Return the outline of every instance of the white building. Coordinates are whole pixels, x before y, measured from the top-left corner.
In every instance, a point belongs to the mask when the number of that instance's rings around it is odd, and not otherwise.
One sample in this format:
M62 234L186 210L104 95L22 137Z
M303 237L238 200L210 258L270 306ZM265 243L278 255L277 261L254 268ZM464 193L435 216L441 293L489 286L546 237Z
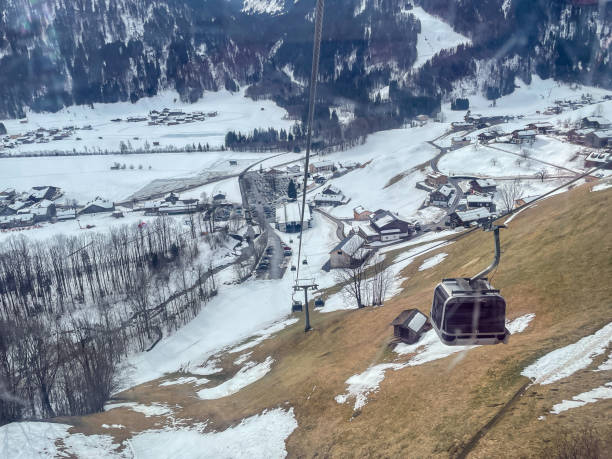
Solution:
M276 228L281 231L290 233L293 232L299 232L301 228L300 224L301 220L301 211L302 207L301 202L296 201L294 202L290 202L284 203L276 207ZM304 220L305 228L310 228L312 219L309 206L307 204L304 210Z

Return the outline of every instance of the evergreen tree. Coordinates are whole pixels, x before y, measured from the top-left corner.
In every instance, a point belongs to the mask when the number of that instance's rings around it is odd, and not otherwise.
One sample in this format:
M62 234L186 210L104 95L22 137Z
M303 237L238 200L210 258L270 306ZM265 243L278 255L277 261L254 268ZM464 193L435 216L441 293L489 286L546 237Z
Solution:
M293 180L290 180L288 187L287 194L290 199L297 199L297 192L295 184Z

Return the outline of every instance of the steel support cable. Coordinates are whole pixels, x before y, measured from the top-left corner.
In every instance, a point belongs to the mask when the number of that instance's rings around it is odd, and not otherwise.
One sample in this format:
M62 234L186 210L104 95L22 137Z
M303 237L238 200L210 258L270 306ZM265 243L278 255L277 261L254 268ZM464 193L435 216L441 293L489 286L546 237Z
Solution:
M301 263L301 257L305 209L306 203L306 193L311 143L316 93L316 88L319 64L320 51L320 47L322 36L322 27L324 4L324 0L317 0L316 6L312 64L309 93L309 100L307 126L306 149L306 154L304 168L304 173L302 203L301 209L299 242L296 277L296 283L299 278L299 274Z

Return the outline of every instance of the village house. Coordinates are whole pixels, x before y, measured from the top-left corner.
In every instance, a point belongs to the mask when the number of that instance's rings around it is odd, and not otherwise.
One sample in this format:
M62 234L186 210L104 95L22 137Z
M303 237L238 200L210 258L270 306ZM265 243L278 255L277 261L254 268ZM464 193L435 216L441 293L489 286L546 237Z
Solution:
M174 204L179 200L179 196L173 192L171 192L165 196L163 200L164 202L168 202Z
M498 136L497 132L493 131L488 131L486 132L481 133L478 135L478 139L479 143L484 144L488 143L496 139Z
M343 268L354 268L361 265L371 252L363 247L366 241L358 234L353 234L343 240L330 251L330 266L332 269Z
M592 152L587 157L585 160L585 167L590 168L595 167L599 167L601 166L607 169L612 168L612 153Z
M77 213L76 209L56 209L56 214L52 221L64 221L74 219L76 219L77 215Z
M462 131L466 131L470 130L474 128L474 124L467 122L452 122L451 125L451 129L453 132Z
M459 226L463 226L468 227L474 224L480 224L488 221L491 216L490 211L486 208L478 208L465 211L457 211L453 212L450 216L451 226L455 227Z
M528 129L530 130L517 130L512 133L512 143L526 143L531 142L531 143L535 141L537 132L534 130Z
M354 220L361 221L367 221L369 220L372 213L371 211L367 210L362 206L358 206L354 208L353 209Z
M399 340L408 344L413 344L417 342L423 334L432 328L432 327L426 315L422 313L417 309L409 309L401 312L391 323L394 328L394 337Z
M91 214L107 212L111 212L115 210L114 203L99 198L87 204L83 208L79 210L78 215L86 214Z
M376 230L379 233L381 241L385 242L407 237L411 235L413 228L411 224L401 219L390 212L385 210L379 209L372 216L370 221L372 228Z
M488 208L490 211L494 211L495 207L493 199L493 196L489 195L479 195L474 194L466 196L466 207L469 209L484 207Z
M314 204L317 206L337 206L345 204L348 202L346 198L343 194L331 194L319 193L314 196Z
M34 215L31 213L23 213L21 214L5 216L0 216L0 229L6 229L22 227L31 226L35 223L34 219Z
M589 133L584 136L584 142L585 144L595 148L602 148L612 144L612 129L605 130L597 130Z
M495 193L497 186L495 181L491 179L474 179L470 181L470 185L472 192L481 193Z
M448 181L448 177L445 175L441 173L437 172L432 172L427 174L425 181L427 184L436 187L446 184Z
M583 128L604 129L608 129L612 128L612 122L609 120L601 116L591 116L582 118L581 123L581 127Z
M567 136L569 141L575 143L581 144L585 144L586 136L594 131L593 129L587 128L585 129L573 129L568 132Z
M429 193L431 193L435 191L436 187L434 186L429 185L427 182L423 181L420 181L415 184L415 188L420 189Z
M296 201L294 202L290 202L284 203L276 207L276 220L275 224L277 229L283 232L292 233L301 231L301 202ZM312 219L309 206L307 204L304 210L304 218L305 228L310 228Z
M370 223L362 222L354 222L352 231L357 234L358 234L369 243L377 241L380 241L380 234L372 227Z
M454 148L460 148L468 145L472 142L471 141L468 137L462 136L464 137L453 137L451 140L451 147Z
M334 168L334 164L332 161L328 160L324 160L320 161L314 162L309 165L309 171L311 174L325 172L333 172Z
M455 192L454 188L448 185L444 185L439 188L431 193L429 197L429 201L430 205L441 207L448 207L453 196Z
M61 192L60 188L52 186L36 186L31 189L29 193L28 199L32 201L37 202L44 200L55 200L61 196Z
M554 127L551 123L545 122L538 122L534 123L531 123L527 125L527 129L536 131L539 134L546 134L550 132L554 129Z

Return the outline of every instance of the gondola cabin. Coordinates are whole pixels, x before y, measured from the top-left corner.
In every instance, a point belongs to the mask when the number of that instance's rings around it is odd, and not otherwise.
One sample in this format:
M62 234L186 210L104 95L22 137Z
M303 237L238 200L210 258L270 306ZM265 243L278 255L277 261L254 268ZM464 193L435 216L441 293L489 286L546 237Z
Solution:
M417 309L410 309L402 311L391 324L394 328L394 337L399 340L408 344L413 344L417 342L424 333L432 328L426 315L422 313Z
M445 279L435 288L431 312L431 322L442 342L448 345L463 345L508 343L509 332L505 326L505 318L506 304L504 298L490 284L486 278L479 278L471 281L467 278L458 278L454 279Z
M304 309L303 308L302 302L295 300L292 303L292 312L300 312Z

